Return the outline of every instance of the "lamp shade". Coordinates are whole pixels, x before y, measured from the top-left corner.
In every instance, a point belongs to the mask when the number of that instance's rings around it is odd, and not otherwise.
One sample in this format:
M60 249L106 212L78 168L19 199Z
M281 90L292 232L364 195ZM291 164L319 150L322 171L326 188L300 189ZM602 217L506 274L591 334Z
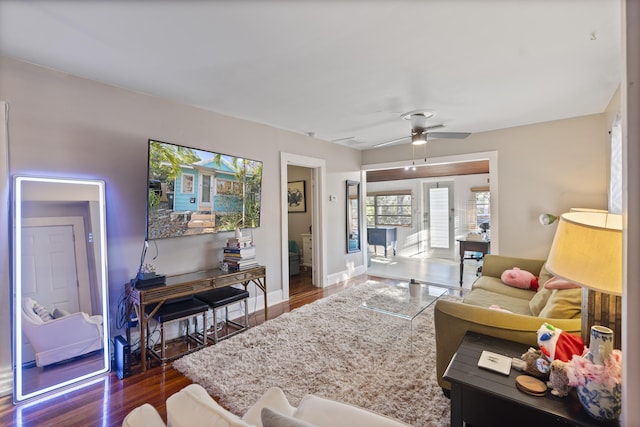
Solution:
M608 213L608 211L607 210L588 208L581 208L577 207L579 208L570 208L570 212L582 212L601 213Z
M615 295L621 295L622 285L622 215L612 214L602 211L580 211L565 213L561 215L546 266L551 273L572 282L593 290Z

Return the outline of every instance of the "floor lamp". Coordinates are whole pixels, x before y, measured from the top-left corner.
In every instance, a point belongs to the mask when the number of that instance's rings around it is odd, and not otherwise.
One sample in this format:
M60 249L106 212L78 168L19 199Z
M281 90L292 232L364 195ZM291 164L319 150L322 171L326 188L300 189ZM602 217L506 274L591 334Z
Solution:
M608 327L614 331L614 345L621 346L621 325L622 261L622 216L601 211L582 211L561 214L546 266L551 273L583 287L582 337L586 344L589 339L591 326L596 324Z

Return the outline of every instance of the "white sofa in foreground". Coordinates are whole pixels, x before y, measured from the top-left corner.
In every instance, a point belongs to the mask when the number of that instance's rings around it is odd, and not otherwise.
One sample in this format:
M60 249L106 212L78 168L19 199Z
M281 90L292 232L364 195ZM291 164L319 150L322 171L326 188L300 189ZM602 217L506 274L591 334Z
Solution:
M172 427L190 427L194 426L209 427L273 427L278 426L299 427L322 426L341 427L400 427L409 425L385 416L354 406L311 395L305 396L297 408L290 405L282 390L276 387L270 388L241 418L224 409L199 385L191 384L167 399L167 426ZM131 411L123 421L123 427L165 427L164 421L152 405L145 404Z

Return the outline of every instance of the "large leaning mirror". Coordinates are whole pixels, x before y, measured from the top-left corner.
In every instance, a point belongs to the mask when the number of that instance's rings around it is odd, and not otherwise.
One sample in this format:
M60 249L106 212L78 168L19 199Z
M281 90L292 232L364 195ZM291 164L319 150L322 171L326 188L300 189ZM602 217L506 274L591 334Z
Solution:
M16 402L35 397L109 371L109 340L108 325L105 206L104 181L56 179L19 176L14 178L13 255L13 330L14 398Z
M346 198L347 234L347 253L359 252L361 248L360 227L360 184L356 181L346 180Z

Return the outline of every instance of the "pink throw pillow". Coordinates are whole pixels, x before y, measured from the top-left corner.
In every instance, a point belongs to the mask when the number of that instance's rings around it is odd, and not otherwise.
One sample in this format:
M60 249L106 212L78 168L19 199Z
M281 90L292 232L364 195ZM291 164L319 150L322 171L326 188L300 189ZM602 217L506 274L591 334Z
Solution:
M581 286L574 283L558 277L554 276L543 284L545 289L571 289L578 288Z

